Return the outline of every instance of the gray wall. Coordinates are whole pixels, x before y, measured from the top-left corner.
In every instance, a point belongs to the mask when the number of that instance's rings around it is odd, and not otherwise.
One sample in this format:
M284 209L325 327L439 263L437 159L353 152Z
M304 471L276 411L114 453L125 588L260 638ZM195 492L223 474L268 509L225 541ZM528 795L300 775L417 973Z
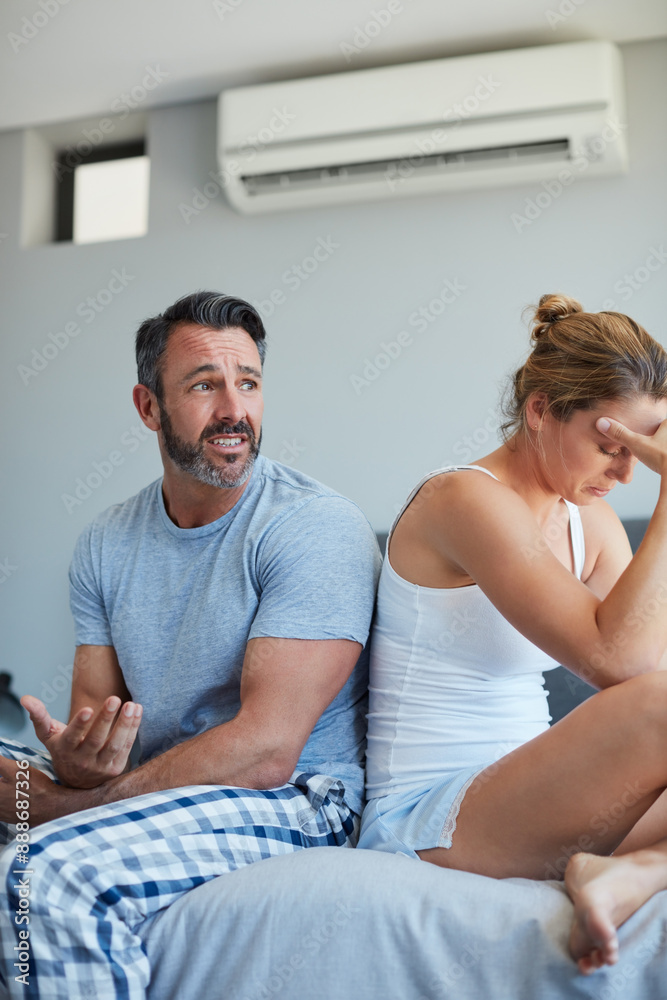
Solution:
M266 319L271 341L266 372L265 455L293 464L357 500L377 530L386 529L407 492L425 472L451 461L469 461L491 450L499 386L528 348L520 311L546 291L564 290L595 311L614 301L665 343L665 268L633 292L624 282L666 238L664 171L667 153L661 106L667 87L667 42L651 42L625 47L631 170L625 177L576 181L520 234L509 219L543 188L537 185L258 217L239 217L218 196L186 224L180 210L215 170L215 103L206 102L159 110L149 115L149 149L152 160L150 229L145 238L93 245L19 246L23 136L19 132L0 135L0 263L4 288L2 393L4 469L0 583L2 668L15 674L16 692L42 695L58 718L67 716L67 683L73 652L66 572L77 533L102 509L131 495L161 473L155 441L144 433L132 405L133 336L139 322L191 289L213 287L259 301L280 288L286 300ZM648 516L656 496L655 476L640 471L631 487L615 491L611 501L623 517ZM413 333L413 341L375 380L355 391L350 378L403 330ZM423 333L408 324L410 315L439 294L446 280L466 288ZM81 329L36 376L23 380L18 369L71 322ZM298 289L282 277L307 257L320 239L339 244ZM97 315L86 310L85 300L107 287L114 269L132 278ZM78 503L62 500L95 470L95 462L109 476Z

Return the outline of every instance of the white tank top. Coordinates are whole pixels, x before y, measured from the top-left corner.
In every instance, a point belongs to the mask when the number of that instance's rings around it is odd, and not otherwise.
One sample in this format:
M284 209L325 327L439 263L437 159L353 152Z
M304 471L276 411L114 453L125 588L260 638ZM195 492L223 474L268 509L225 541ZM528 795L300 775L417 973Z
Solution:
M500 613L477 585L449 589L421 587L404 580L391 566L388 556L390 537L407 506L428 479L445 472L474 469L496 478L486 469L473 465L447 467L428 474L412 491L390 529L380 580L371 644L367 760L367 795L371 798L413 788L463 768L492 762L547 729L550 719L542 672L559 664L521 634ZM578 507L565 500L570 514L570 531L576 576L580 579L585 555L583 532Z

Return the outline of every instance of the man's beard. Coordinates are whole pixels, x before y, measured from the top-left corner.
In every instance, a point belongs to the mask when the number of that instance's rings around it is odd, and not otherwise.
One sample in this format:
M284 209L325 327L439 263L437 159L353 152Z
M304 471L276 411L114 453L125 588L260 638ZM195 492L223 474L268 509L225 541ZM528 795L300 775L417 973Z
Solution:
M234 425L214 424L207 426L200 436L199 442L196 446L182 439L175 433L170 418L160 401L159 403L162 435L166 451L170 459L183 471L205 484L222 489L238 487L244 484L250 475L261 444L261 436L258 442L250 425L244 421L240 421ZM249 445L249 452L245 462L241 462L241 458L238 454L222 455L226 463L222 466L216 465L205 456L204 451L205 441L217 435L242 435L246 435Z

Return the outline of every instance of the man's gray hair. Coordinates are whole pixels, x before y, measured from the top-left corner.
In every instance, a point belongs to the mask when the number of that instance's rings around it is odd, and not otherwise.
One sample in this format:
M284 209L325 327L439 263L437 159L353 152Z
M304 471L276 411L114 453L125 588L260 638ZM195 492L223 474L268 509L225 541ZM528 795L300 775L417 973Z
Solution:
M170 335L179 323L192 323L218 330L240 328L246 331L256 344L262 365L266 354L266 333L261 317L255 308L245 300L210 291L199 291L182 297L162 313L143 322L136 335L136 357L139 382L151 390L158 398L162 399L161 368L160 359L164 353Z

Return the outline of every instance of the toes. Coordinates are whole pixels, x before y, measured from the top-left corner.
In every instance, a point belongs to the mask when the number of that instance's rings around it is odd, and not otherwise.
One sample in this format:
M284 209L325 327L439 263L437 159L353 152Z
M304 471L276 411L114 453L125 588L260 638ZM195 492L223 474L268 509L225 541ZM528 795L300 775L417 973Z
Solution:
M593 948L590 953L580 958L577 963L579 971L585 975L589 975L601 967L604 963L601 951L597 948Z
M593 947L589 953L580 957L577 961L577 966L580 973L588 975L606 965L613 965L617 963L618 959L618 948L616 944L610 944L604 948L600 947Z

